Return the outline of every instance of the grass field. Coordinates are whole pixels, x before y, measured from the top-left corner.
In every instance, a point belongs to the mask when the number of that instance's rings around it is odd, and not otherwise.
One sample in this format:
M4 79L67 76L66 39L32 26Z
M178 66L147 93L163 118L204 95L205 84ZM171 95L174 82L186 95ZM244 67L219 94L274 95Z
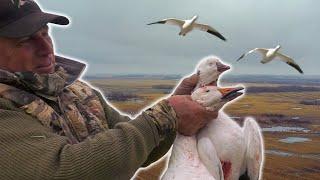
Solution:
M263 179L271 180L284 179L293 180L316 179L320 179L320 103L317 105L305 105L300 102L304 100L311 100L320 99L320 92L309 92L299 92L247 93L243 98L229 105L223 110L233 117L239 117L238 122L241 124L242 119L247 116L253 116L259 123L261 127L271 127L275 126L294 127L302 127L309 130L306 132L301 131L293 132L263 132L266 152L265 157L265 163L263 173ZM113 105L122 111L132 115L136 114L142 109L158 99L166 96L169 90L159 89L155 88L155 85L173 86L178 82L173 80L119 79L115 80L109 79L107 80L98 80L90 81L93 85L99 87L106 95L109 92L122 92L136 95L138 99L122 101L110 101ZM146 180L158 179L165 166L166 158L145 170L141 170L137 175L135 179L148 179ZM278 141L287 137L301 137L310 139L306 142L288 143ZM277 87L277 84L267 84L251 83L244 86L249 87Z

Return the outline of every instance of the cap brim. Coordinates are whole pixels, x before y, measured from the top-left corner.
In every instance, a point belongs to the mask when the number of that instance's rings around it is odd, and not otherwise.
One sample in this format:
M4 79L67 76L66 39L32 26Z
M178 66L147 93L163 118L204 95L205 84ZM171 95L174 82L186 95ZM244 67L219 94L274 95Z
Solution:
M18 38L32 35L36 32L42 27L48 23L52 23L60 25L65 25L69 24L69 20L66 17L48 13L40 12L34 12L36 13L31 13L9 24L5 27L0 29L0 36L3 37L14 38Z

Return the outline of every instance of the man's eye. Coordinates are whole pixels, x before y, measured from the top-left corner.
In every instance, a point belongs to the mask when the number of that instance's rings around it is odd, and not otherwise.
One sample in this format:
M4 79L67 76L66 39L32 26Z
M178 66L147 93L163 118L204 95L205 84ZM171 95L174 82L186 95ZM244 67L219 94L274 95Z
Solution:
M17 44L19 46L25 45L25 44L29 43L31 39L28 37L29 38L24 38L18 41Z
M206 92L210 92L210 90L206 90Z
M43 32L42 35L46 37L47 36L49 35L48 32Z

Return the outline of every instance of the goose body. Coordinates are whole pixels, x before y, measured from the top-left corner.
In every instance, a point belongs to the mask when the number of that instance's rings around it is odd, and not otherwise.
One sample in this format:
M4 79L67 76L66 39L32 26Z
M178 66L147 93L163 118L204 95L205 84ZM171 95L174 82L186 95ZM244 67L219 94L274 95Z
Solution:
M217 163L214 166L214 170L211 174L207 168L200 159L199 154L197 148L197 140L195 136L184 136L180 134L177 134L176 138L173 145L171 155L169 160L168 167L161 179L164 180L182 180L186 179L195 180L220 180L223 175L222 168L219 160L217 156L214 156L212 161Z
M210 140L214 147L220 162L221 162L225 180L226 179L239 179L240 175L244 173L244 169L242 169L242 166L244 159L246 149L245 146L245 141L243 135L242 130L238 124L231 119L223 112L219 112L218 117L214 120L209 122L209 123L205 128L200 131L197 137L198 141L204 138L208 138ZM208 159L204 157L203 160L205 164L209 164L213 162L206 162Z
M238 180L240 176L247 174L250 179L258 180L261 175L263 160L263 141L260 129L258 125L254 119L248 117L245 121L243 129L226 114L222 111L220 111L217 118L211 121L197 134L198 150L199 153L205 150L215 152L221 162L224 179L231 180ZM202 89L196 90L193 94L193 99L205 106L212 106L208 101L219 99L219 92L218 92L216 87L203 87ZM204 155L200 154L201 160L206 167L211 166L212 162L208 156L212 156L212 154ZM203 145L202 140L207 138L211 143L211 145ZM212 99L207 98L209 95ZM220 97L223 97L222 93Z

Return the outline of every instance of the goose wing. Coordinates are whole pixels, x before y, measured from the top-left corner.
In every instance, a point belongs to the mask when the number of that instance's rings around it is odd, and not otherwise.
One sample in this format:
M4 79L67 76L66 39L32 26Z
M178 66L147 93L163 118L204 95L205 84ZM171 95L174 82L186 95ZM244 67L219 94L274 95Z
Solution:
M280 57L281 60L294 68L302 74L303 74L303 72L299 65L291 58L290 57L285 55L278 52L277 53L276 55L279 57Z
M181 27L182 27L185 22L185 21L173 18L167 18L169 19L165 19L155 22L153 22L146 25L159 24L164 24L175 25Z
M207 169L213 177L217 180L223 180L224 178L223 172L220 160L217 155L216 149L215 148L213 144L210 140L210 139L206 137L201 137L203 138L198 139L197 147L199 155L201 162L205 165Z
M246 172L250 179L257 180L261 178L261 175L264 157L264 152L263 141L260 128L256 121L255 120L251 118L247 118L244 123L243 132L245 140L246 145L245 164Z
M262 48L256 48L254 49L253 49L241 55L237 60L238 61L248 55L256 51L257 51L263 54L264 56L268 51L268 49Z
M207 32L218 37L219 38L224 41L226 41L226 38L220 33L212 27L208 25L204 24L202 24L194 23L193 26L193 28L203 31Z

